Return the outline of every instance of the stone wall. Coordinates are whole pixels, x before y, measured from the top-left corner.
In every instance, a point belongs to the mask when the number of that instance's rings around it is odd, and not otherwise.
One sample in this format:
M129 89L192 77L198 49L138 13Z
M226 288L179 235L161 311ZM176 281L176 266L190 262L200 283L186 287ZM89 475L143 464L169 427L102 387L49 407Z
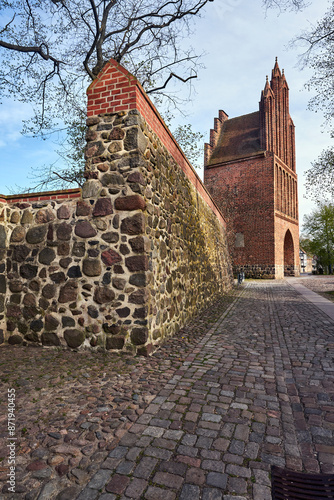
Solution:
M62 194L20 199L2 199L0 211L0 340L12 343L41 343L46 346L61 346L73 348L88 348L124 349L146 355L153 351L156 345L181 327L218 295L228 290L232 282L230 261L227 250L224 220L193 169L137 81L115 62L110 62L88 91L88 106L86 164L86 182L82 190L71 197ZM126 97L123 107L117 87L110 83L111 76L119 85ZM98 95L106 96L107 107L100 109Z

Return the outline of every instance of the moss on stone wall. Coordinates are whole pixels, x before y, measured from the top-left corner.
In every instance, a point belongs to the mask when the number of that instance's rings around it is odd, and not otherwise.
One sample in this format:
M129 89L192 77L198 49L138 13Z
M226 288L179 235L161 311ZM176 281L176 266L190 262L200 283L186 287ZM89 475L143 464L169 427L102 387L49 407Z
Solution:
M231 268L228 254L224 227L152 131L148 129L139 111L133 110L127 113L106 114L88 119L86 159L86 182L82 190L82 198L70 201L48 200L36 203L24 203L0 204L0 329L3 340L12 343L41 343L45 346L62 346L74 349L88 347L94 349L126 349L148 355L164 337L171 335L220 294L231 287Z

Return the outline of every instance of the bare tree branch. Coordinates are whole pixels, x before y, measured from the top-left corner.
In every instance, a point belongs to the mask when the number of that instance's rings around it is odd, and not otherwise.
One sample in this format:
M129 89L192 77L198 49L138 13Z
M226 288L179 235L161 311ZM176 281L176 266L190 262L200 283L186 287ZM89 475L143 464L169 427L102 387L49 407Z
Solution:
M43 42L40 46L32 46L28 47L16 44L8 43L0 39L0 46L6 49L24 53L35 53L41 56L45 61L50 60L57 65L66 64L66 63L50 55L48 46Z
M185 83L191 79L197 78L197 75L192 75L185 79L184 79L176 74L174 73L170 73L170 74L163 85L159 87L149 90L148 89L147 93L157 92L156 91L164 89L172 78L174 77L174 78L178 79L184 83Z
M0 34L1 34L8 30L9 26L14 22L16 16L15 12L12 18L5 26L0 32Z

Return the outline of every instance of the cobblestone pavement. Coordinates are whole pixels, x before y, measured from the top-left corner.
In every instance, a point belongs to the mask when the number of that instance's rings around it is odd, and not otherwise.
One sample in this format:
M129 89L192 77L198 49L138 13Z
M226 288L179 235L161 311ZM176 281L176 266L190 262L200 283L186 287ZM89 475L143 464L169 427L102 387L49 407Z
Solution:
M315 292L318 293L328 299L334 301L334 276L327 275L329 276L302 276L299 281L303 285Z
M43 498L47 500L55 498L59 492L70 486L65 497L72 500L97 470L119 440L180 366L199 340L204 336L210 327L230 305L241 290L236 287L231 293L218 300L214 304L167 342L150 358L134 357L129 354L118 354L81 351L77 352L35 347L5 346L0 347L0 499L30 499ZM10 387L16 389L16 492L14 496L7 493L8 466L7 391Z
M169 365L171 351L159 351L161 358L154 373L160 373L160 390L152 390L150 405L145 404L132 420L108 444L101 462L84 453L88 434L68 442L70 460L77 460L77 471L65 471L62 479L64 488L59 492L59 481L50 474L40 492L35 489L19 498L70 500L123 500L127 499L166 500L270 500L270 468L273 464L299 471L334 473L334 366L334 323L301 296L285 281L252 282L245 286L241 295L225 313L208 327L197 339L182 351L179 366ZM42 453L38 453L29 468L32 474L50 469ZM82 412L83 432L94 434L96 415ZM100 404L106 405L112 383L100 397ZM81 461L90 463L90 469L83 469L86 475L80 483ZM109 426L111 409L104 407L104 413ZM45 438L53 440L51 448L57 447L55 435ZM63 447L56 456L62 457L66 454ZM154 356L146 363L155 363ZM49 445L43 442L42 452ZM159 389L156 378L154 388Z

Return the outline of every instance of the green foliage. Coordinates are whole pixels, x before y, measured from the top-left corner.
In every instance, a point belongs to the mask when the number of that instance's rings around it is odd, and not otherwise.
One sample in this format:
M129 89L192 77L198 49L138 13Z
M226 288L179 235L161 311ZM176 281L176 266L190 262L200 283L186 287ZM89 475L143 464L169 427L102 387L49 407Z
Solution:
M334 116L334 34L334 2L330 0L328 10L317 23L311 24L309 29L301 33L293 42L306 46L306 51L301 57L301 67L310 67L313 71L312 77L306 85L306 88L316 93L309 103L309 108L317 112L323 112L325 119L325 128L331 131L331 137L334 138L333 120ZM321 202L333 200L334 188L334 149L332 145L327 150L323 151L318 159L312 163L312 168L306 173L306 184L310 197Z
M312 167L306 173L306 179L307 197L313 198L316 201L322 203L334 200L334 148L329 148L324 150L316 161L312 162Z
M187 124L183 126L179 125L173 132L174 136L183 150L186 156L190 162L195 168L199 168L203 166L204 144L203 142L204 136L202 133L193 131L191 124Z
M303 64L313 69L313 75L307 85L309 89L315 90L316 94L310 101L310 108L317 112L321 109L329 125L334 117L334 39L333 35L334 29L334 2L331 0L328 10L320 20L316 24L311 24L311 28L300 35L297 39L307 45L307 49L302 58Z
M305 215L304 218L303 229L308 236L302 238L300 243L303 249L308 253L317 255L318 261L322 267L328 267L330 275L331 274L334 257L334 204L321 204L319 203L317 208L309 215Z

